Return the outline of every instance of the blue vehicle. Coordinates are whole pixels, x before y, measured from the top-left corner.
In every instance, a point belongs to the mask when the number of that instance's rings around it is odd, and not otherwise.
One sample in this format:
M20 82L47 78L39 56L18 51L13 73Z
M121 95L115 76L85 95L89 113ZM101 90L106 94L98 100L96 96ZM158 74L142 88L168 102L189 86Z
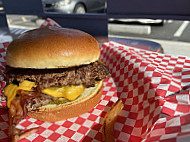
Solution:
M106 8L106 0L42 0L42 3L45 11L48 12L54 12L69 13L67 14L74 13L78 14L91 13L95 13L104 12Z

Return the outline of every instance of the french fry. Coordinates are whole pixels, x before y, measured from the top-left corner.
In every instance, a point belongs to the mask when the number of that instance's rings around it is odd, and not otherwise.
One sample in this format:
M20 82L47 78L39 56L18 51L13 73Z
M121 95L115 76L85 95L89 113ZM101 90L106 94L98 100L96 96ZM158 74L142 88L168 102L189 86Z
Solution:
M13 128L14 130L15 135L11 135L9 138L9 142L17 142L22 139L32 134L33 133L37 132L39 129L39 127L35 128L32 128L26 131L15 128Z
M124 106L121 100L118 100L117 102L113 104L111 108L106 114L104 118L103 129L102 128L103 133L102 131L103 135L103 141L106 142L115 142L114 131L114 125L117 118L119 114L123 108Z
M19 140L20 140L38 131L39 129L39 127L35 128L32 128L26 131L23 131L23 133L19 135Z

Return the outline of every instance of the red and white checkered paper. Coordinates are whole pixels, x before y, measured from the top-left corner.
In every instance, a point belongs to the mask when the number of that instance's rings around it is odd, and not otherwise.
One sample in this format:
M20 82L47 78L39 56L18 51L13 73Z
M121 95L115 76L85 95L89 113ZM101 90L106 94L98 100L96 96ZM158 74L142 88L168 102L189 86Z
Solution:
M55 141L62 142L69 141L67 142L80 141L88 142L95 141L102 141L102 126L103 118L114 102L119 98L124 102L124 108L119 116L115 125L115 138L117 142L137 142L141 141L150 142L155 141L168 142L179 141L177 142L185 141L183 142L189 141L190 135L190 103L190 89L190 58L179 56L166 55L138 49L112 42L108 42L101 45L101 59L110 69L112 73L112 78L104 80L104 88L101 100L97 106L89 112L77 117L52 123L39 121L35 119L27 117L19 123L18 127L22 129L27 129L35 127L40 127L40 130L26 138L22 139L21 142L29 141L40 142L44 141L49 142ZM0 101L0 141L7 141L8 121L6 105L6 102ZM5 86L3 73L5 64L5 54L8 43L0 44L0 69L1 89ZM56 24L53 20L47 19L46 25Z
M115 136L117 141L132 141L136 142L144 140L145 141L163 141L161 142L170 141L189 141L190 135L190 105L189 103L190 99L189 95L190 81L190 58L179 56L166 55L148 51L136 49L113 42L108 42L103 45L102 50L102 59L111 70L113 79L117 89L117 94L124 104L124 108L115 125Z

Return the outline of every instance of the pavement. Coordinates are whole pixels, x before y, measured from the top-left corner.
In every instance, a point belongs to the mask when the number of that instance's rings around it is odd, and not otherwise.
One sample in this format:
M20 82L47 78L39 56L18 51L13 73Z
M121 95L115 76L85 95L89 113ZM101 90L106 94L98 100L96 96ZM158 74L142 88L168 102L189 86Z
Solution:
M138 39L144 39L153 41L158 43L161 44L165 54L176 55L181 55L190 57L190 44L189 42L185 42L172 40L162 40L154 38L149 38L143 37L143 33L145 35L150 33L151 31L151 27L146 25L141 26L139 25L123 25L110 23L108 26L109 34L108 36L111 37L131 38ZM33 29L37 28L42 24L44 20L37 18L39 17L32 16L34 17L26 16L21 16L19 20L18 17L12 15L8 15L8 22L10 30L12 36L9 35L1 32L0 37L0 41L3 42L12 40L12 38L13 38L21 33L26 31L29 29ZM141 37L133 36L126 36L122 34L120 35L112 34L115 32L129 33L131 32L142 35Z

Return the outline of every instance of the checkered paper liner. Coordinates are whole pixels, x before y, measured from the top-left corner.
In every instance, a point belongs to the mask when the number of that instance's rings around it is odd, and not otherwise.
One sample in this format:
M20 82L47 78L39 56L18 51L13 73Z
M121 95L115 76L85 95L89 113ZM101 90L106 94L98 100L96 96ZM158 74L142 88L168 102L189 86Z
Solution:
M123 99L124 107L115 125L115 136L117 141L132 141L136 142L141 141L145 141L150 142L155 141L159 141L163 142L168 141L189 141L190 133L190 106L189 102L190 100L189 96L190 80L190 58L181 56L177 56L166 55L148 51L136 49L113 42L109 42L102 45L102 59L111 70L113 79L117 88L117 92L118 98Z
M40 127L39 131L20 141L45 141L49 142L56 141L60 142L67 141L82 141L86 142L95 141L102 141L102 126L103 118L114 102L119 98L124 102L124 108L119 116L115 125L115 139L119 142L128 141L132 142L145 141L149 142L154 141L159 141L163 142L168 141L189 141L190 125L189 100L190 68L190 58L179 56L166 55L133 48L113 42L108 42L101 45L101 59L110 69L112 73L112 78L104 80L104 88L101 100L97 106L89 112L77 117L52 123L39 121L33 118L27 117L19 123L18 128L25 129L29 129L35 127ZM0 141L7 141L8 121L7 115L6 102L0 101ZM5 53L8 43L0 44L0 69L1 89L5 86L3 73L5 64ZM46 25L56 25L56 23L50 19L47 19Z

